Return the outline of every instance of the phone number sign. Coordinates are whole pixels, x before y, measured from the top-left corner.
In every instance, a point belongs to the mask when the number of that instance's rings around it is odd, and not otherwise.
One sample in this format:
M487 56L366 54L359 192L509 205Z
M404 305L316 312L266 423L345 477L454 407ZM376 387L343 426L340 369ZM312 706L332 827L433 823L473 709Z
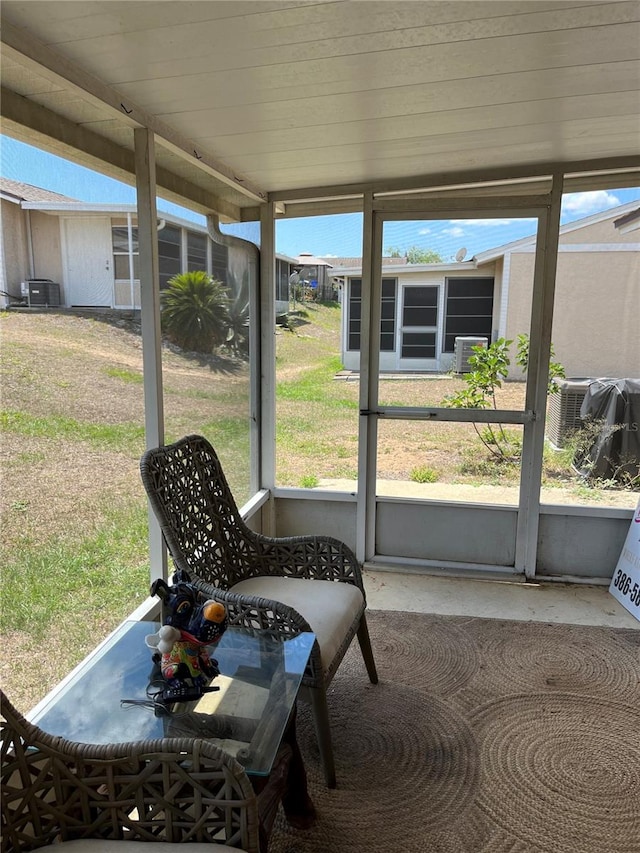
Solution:
M637 506L619 559L610 584L609 591L636 619L640 620L640 501Z

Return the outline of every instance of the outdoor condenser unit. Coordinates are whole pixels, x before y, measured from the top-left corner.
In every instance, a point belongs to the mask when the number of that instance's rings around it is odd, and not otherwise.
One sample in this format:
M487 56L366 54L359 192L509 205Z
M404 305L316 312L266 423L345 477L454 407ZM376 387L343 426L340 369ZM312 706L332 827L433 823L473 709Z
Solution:
M569 436L581 426L580 412L583 401L590 384L594 381L593 378L571 378L564 380L557 380L559 391L549 396L548 412L546 426L547 437L553 446L559 449L565 447Z
M454 350L454 367L456 373L468 373L472 371L472 367L468 364L468 359L475 354L472 347L477 346L481 346L485 348L488 346L488 339L485 337L457 336L455 339Z
M29 307L58 307L60 304L60 288L59 284L49 279L30 279L21 283L21 292L22 296L27 298L27 303Z

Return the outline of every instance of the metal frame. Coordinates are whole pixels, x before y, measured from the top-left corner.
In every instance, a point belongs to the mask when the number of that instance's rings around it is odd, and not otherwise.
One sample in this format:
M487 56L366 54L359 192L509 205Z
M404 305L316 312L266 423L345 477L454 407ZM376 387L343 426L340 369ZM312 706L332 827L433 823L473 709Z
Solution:
M357 557L364 562L376 561L376 509L377 425L379 419L522 424L524 428L515 558L515 567L490 567L493 572L515 572L531 579L535 574L535 569L546 401L556 263L562 191L562 175L553 175L551 194L534 196L448 199L378 198L371 193L365 196L362 285L361 364L357 533ZM415 219L455 218L471 210L476 216L495 217L536 217L538 224L530 330L530 348L525 411L398 407L379 406L378 391L380 352L379 335L372 332L380 326L382 231L384 221ZM395 562L385 557L382 562Z
M159 279L155 166L155 145L152 132L145 128L135 128L134 133L137 195L141 304L141 320L145 414L145 436L147 449L164 443L164 412L161 351L160 310L160 293L156 283ZM151 579L167 576L167 555L159 525L149 505L148 509Z

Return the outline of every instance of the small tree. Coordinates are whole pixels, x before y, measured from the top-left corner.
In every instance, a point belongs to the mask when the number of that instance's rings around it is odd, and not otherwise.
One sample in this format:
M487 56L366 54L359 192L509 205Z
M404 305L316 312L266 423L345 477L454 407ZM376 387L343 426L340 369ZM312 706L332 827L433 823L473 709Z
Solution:
M186 350L208 353L226 342L229 326L229 301L226 288L222 282L213 278L204 271L190 271L172 276L161 296L162 305L161 316L163 330L174 343Z
M496 390L502 386L502 381L507 378L510 361L508 351L513 341L500 338L487 347L475 346L471 348L475 354L469 357L468 361L473 370L464 377L467 387L456 394L445 398L442 405L459 408L497 409ZM475 431L486 448L495 459L502 462L515 462L521 457L521 443L504 430L501 424L488 424L481 430L476 423L472 423ZM528 365L529 353L529 339L527 335L519 335L516 361L525 371ZM550 363L548 393L556 393L559 389L556 379L565 375L564 368L552 358Z
M406 255L408 264L418 264L439 263L443 262L443 258L436 250L424 249L416 246L412 246L407 250Z
M559 386L557 380L566 376L565 369L560 363L555 360L555 354L553 344L551 344L550 349L549 375L548 378L548 393L553 394L559 392ZM516 362L526 374L528 368L529 356L529 337L525 334L519 334L517 347Z

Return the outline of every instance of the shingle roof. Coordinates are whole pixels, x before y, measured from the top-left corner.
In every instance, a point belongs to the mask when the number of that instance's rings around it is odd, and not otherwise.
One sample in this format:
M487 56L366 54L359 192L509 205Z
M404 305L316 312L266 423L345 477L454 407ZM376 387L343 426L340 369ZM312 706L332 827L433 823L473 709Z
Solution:
M25 183L12 180L4 177L0 177L0 190L21 200L31 202L72 202L78 200L73 198L38 187Z

